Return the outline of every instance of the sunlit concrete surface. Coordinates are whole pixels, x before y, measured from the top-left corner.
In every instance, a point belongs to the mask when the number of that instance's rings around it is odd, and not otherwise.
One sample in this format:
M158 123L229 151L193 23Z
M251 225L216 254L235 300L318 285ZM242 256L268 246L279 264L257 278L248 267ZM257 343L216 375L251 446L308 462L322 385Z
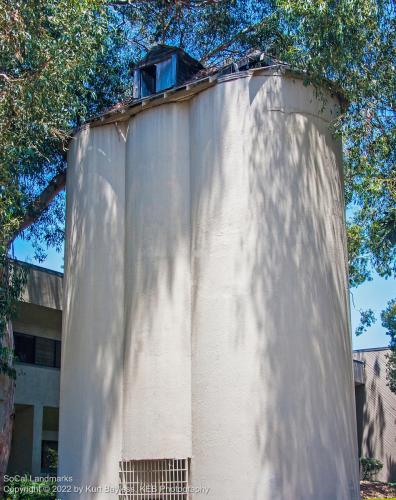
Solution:
M142 111L127 122L86 128L78 133L70 146L67 188L67 225L60 421L60 474L71 475L77 485L118 485L119 460L191 457L191 484L210 488L208 499L357 500L359 496L357 446L347 284L341 144L332 134L330 124L338 112L338 101L295 78L265 70L217 84L186 101ZM86 492L84 498L111 498L110 494Z

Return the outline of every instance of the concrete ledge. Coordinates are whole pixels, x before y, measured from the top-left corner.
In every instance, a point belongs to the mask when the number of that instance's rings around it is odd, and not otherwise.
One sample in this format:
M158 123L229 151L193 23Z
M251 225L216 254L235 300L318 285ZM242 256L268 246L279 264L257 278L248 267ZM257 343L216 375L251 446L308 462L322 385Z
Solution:
M59 407L60 375L60 370L55 368L46 367L28 364L16 363L15 366L17 374L17 379L15 399L16 404L34 405L39 404L43 406Z
M27 285L22 296L22 301L58 310L62 310L63 292L63 274L35 266L29 266L29 272Z

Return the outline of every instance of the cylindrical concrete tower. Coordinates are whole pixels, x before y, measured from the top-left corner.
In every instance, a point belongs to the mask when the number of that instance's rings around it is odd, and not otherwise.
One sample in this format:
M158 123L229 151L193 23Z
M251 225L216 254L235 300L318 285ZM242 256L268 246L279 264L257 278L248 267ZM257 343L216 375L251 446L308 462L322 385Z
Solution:
M119 482L132 486L188 485L199 490L191 496L221 500L358 500L359 492L347 281L341 147L329 128L338 111L337 99L317 91L293 75L269 68L227 77L193 91L184 89L181 102L176 101L177 91L112 119L113 123L95 122L78 133L70 146L67 188L67 236L60 431L60 475L73 476L73 485L84 488L83 498L116 498ZM168 498L159 490L146 493L136 497L130 492L121 498ZM73 490L64 498L80 498Z

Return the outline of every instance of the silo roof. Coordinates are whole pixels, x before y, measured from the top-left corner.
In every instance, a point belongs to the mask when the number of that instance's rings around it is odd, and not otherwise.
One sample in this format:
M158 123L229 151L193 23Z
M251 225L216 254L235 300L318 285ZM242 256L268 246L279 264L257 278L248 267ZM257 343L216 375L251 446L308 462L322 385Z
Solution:
M219 83L231 80L248 77L254 74L262 74L292 77L310 83L308 75L304 71L291 68L289 64L277 60L270 57L265 53L260 51L253 51L248 53L243 57L237 60L227 61L221 66L212 66L204 68L198 71L191 80L185 82L181 85L139 99L129 98L120 102L101 113L88 119L81 127L88 126L93 127L125 121L144 110L167 103L188 100L198 93ZM340 100L343 105L346 101L340 88L337 88L333 82L324 79L320 82L322 88L326 89ZM177 48L169 47L169 49L176 50Z

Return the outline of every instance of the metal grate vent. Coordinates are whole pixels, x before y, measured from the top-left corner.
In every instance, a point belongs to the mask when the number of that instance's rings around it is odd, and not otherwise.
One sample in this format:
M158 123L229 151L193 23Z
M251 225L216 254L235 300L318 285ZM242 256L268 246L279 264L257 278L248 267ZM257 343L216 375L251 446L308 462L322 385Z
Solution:
M189 471L189 458L183 459L140 460L120 461L120 494L119 498L125 500L135 499L144 500L158 500L162 499L181 500L187 500L189 497L188 493Z

